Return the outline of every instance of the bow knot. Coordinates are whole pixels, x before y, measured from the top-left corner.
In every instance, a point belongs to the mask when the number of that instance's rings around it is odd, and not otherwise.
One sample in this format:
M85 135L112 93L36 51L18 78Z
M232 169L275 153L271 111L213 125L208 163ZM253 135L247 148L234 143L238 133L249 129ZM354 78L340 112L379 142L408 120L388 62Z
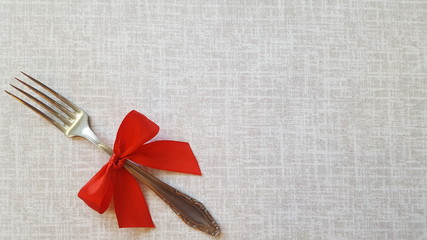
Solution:
M200 169L188 143L173 141L157 141L145 143L159 133L159 127L142 114L133 109L124 119L120 125L114 145L113 154L110 159L79 192L78 196L90 207L101 214L106 211L112 199L114 198L114 206L119 227L154 227L144 196L136 180L127 171L123 166L126 160L129 159L141 165L148 167L172 171L201 175Z
M110 164L115 168L119 169L122 168L126 160L125 158L120 158L119 156L114 153L113 154L110 158L109 163Z

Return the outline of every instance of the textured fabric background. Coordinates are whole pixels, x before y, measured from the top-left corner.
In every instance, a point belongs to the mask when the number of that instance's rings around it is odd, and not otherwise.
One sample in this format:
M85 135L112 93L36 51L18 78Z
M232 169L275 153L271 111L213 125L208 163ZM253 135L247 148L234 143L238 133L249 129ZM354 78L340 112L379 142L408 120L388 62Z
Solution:
M0 0L0 80L2 89L12 90L8 83L18 83L12 79L22 70L36 77L83 107L90 114L94 131L108 143L113 144L117 127L127 112L135 109L145 114L163 128L156 138L189 141L204 173L202 177L152 170L153 174L204 203L221 225L225 239L427 239L427 73L426 69L427 33L427 2L423 0L403 1L265 1L261 0L211 1L146 1L116 0L96 1ZM67 138L48 123L6 95L2 93L0 125L0 239L213 239L187 226L156 196L143 186L156 229L118 229L113 208L101 215L90 209L76 196L79 189L109 158L85 140Z

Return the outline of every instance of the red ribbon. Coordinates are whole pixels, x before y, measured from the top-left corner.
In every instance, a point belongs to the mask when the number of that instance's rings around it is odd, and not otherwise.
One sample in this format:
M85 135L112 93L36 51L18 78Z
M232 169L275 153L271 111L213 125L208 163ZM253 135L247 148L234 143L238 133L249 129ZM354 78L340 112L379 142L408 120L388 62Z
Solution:
M148 167L191 174L202 175L197 160L193 154L188 143L175 141L158 141L145 143L159 133L159 128L156 124L140 113L133 109L124 119L120 125L114 145L114 153L111 157L108 163L104 165L86 185L79 191L78 196L90 207L101 214L105 212L114 197L114 206L119 227L155 227L143 194L136 180L123 167L127 158L137 163Z

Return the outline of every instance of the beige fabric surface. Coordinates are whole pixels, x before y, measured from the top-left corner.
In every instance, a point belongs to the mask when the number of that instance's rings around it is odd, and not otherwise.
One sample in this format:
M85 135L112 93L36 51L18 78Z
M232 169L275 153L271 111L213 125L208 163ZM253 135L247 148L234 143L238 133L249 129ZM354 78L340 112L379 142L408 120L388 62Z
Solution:
M427 239L427 77L426 64L427 2L423 0L405 1L270 1L257 0L215 1L144 1L118 0L96 1L0 0L0 81L2 89L12 90L8 83L17 83L12 77L21 77L20 70L29 73L77 103L89 113L94 131L109 144L113 143L118 125L127 112L134 109L144 113L162 128L156 139L189 141L204 173L203 177L153 170L153 174L204 203L221 225L225 239ZM66 138L54 127L3 93L0 97L1 116L0 121L0 239L213 239L185 225L156 195L143 186L156 229L118 229L113 208L102 215L91 210L77 196L78 191L109 158L86 140Z

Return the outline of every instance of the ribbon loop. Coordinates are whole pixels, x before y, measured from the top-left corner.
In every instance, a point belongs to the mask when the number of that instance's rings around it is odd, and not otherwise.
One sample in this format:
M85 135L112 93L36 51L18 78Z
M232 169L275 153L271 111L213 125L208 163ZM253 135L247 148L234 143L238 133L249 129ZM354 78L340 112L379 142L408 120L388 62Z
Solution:
M78 195L89 207L102 214L108 207L114 197L114 205L119 227L154 227L149 210L144 198L143 194L136 181L123 167L126 159L130 159L142 165L155 168L201 175L200 169L188 143L172 141L160 141L144 144L158 133L159 129L157 125L142 114L133 109L124 119L120 125L114 145L114 153L109 160L79 192Z

